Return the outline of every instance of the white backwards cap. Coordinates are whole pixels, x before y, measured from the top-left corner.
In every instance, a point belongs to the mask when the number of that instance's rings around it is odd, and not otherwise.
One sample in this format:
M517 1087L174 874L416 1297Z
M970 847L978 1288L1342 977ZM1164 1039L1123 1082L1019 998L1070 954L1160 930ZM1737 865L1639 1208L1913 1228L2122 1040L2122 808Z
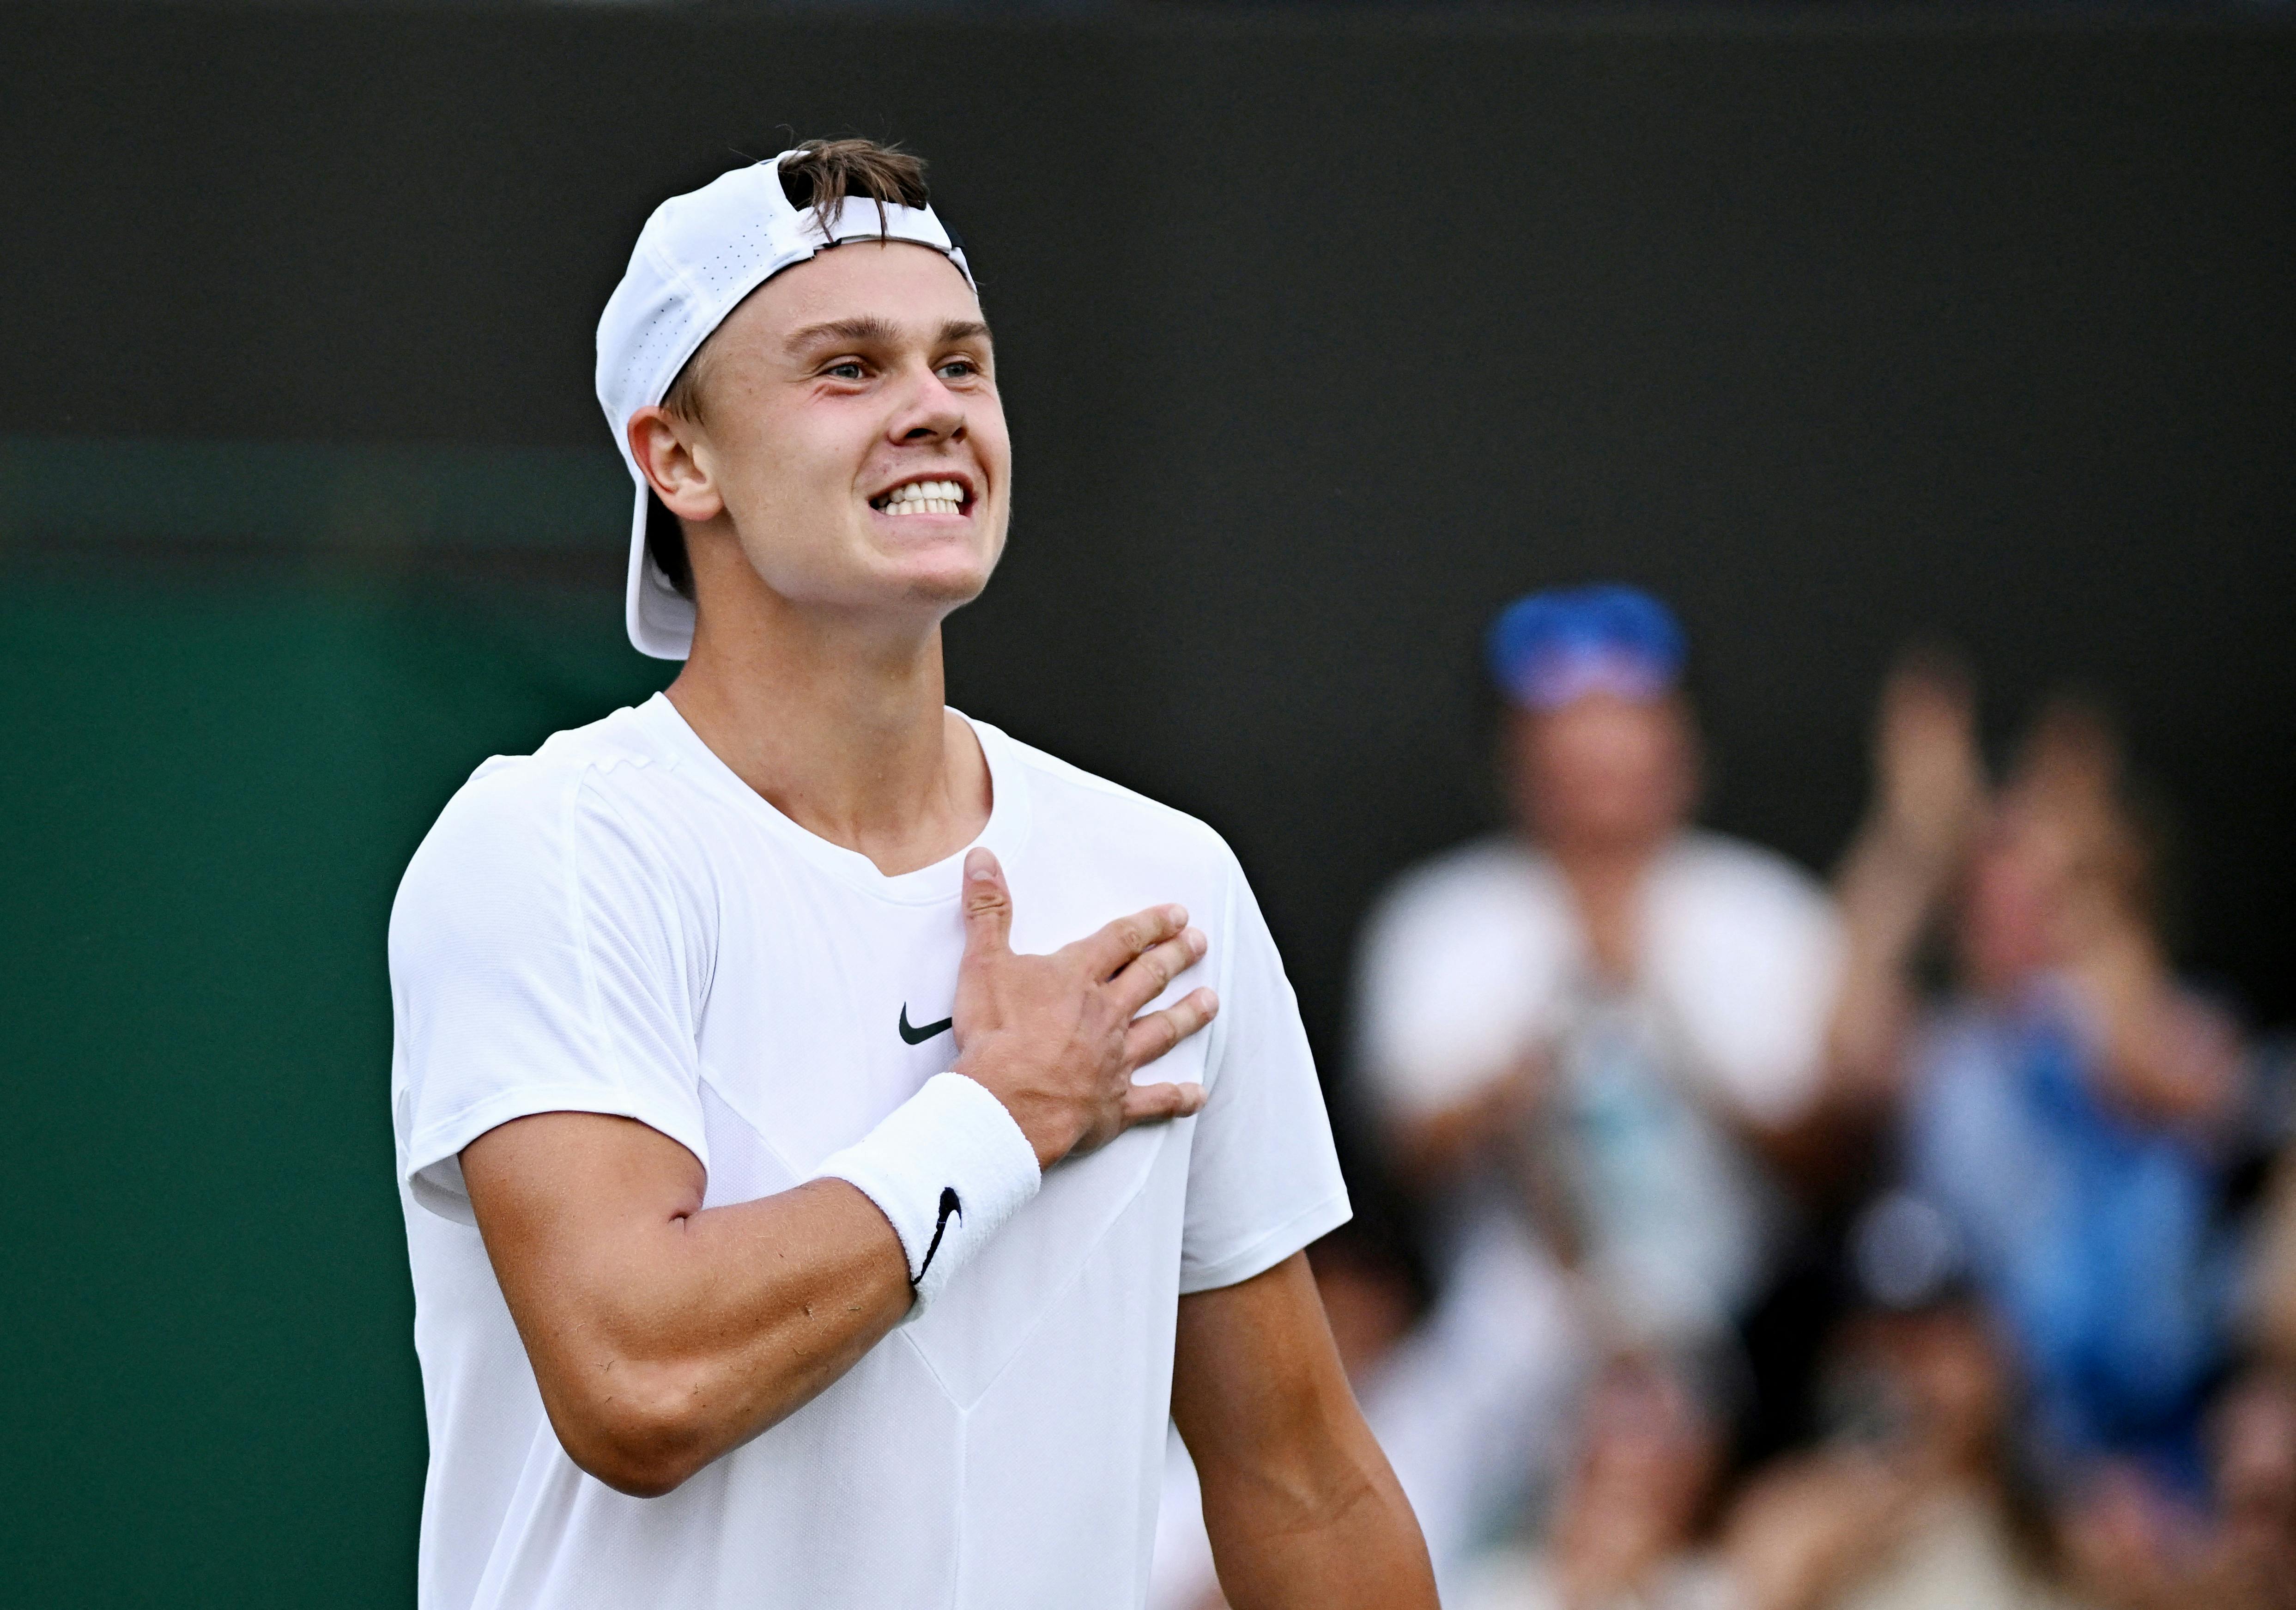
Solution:
M626 624L633 646L653 658L684 659L691 653L695 611L645 553L651 490L630 450L626 426L638 408L659 404L693 353L749 293L775 275L847 241L891 240L927 246L944 253L972 282L964 254L932 211L849 195L832 213L825 230L810 203L801 209L789 201L778 171L781 162L803 153L791 151L722 176L699 190L663 201L641 230L628 268L606 305L597 333L596 393L636 486L626 592Z

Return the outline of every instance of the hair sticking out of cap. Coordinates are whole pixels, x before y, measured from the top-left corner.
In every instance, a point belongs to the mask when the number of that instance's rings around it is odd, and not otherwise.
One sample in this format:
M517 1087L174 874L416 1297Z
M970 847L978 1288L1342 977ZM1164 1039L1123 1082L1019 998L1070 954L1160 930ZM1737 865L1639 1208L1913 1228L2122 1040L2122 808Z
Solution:
M884 208L892 204L923 209L929 203L925 160L891 146L863 139L815 140L803 142L781 160L778 172L784 193L794 207L812 207L816 229L826 238L832 228L839 208L849 197L865 197L876 202L881 233L888 226Z

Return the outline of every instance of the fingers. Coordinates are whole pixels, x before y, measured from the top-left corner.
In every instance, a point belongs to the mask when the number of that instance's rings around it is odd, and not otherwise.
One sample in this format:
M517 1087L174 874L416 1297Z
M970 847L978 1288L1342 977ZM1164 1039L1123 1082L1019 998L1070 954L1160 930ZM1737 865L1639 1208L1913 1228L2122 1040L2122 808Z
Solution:
M1207 1097L1202 1085L1191 1082L1133 1086L1128 1089L1122 1105L1122 1125L1128 1129L1140 1123L1168 1121L1190 1116L1201 1111Z
M966 934L965 953L967 958L1008 952L1012 914L1011 894L996 857L985 848L974 848L965 857L962 901Z
M1110 984L1111 998L1128 1018L1139 1012L1184 971L1203 957L1209 942L1204 933L1191 926L1176 936L1147 949L1119 972Z
M1213 990L1200 988L1172 1006L1136 1018L1127 1031L1124 1051L1124 1065L1136 1069L1160 1058L1189 1037L1202 1030L1217 1014L1219 1004Z
M1187 925L1188 915L1185 908L1175 904L1152 908L1116 920L1077 944L1076 949L1089 965L1089 975L1096 981L1110 979L1146 951L1180 933Z

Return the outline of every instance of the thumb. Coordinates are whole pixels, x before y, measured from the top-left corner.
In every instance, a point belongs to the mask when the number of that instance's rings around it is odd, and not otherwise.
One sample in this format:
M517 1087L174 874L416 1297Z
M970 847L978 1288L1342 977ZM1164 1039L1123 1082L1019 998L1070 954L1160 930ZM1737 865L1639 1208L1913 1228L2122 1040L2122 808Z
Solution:
M965 858L962 900L966 934L965 953L966 960L1008 952L1012 912L1011 894L996 855L985 849L974 848Z

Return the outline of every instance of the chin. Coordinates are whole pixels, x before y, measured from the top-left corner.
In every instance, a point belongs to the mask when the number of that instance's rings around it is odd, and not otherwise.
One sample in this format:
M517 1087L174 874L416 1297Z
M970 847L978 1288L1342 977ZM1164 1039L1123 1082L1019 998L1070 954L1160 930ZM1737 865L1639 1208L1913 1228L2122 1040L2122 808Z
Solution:
M882 578L898 588L906 596L950 608L972 602L985 589L996 563L993 557L985 557L967 545L961 548L952 546L935 551L895 556Z
M947 609L952 609L971 603L984 591L988 579L987 571L977 566L960 571L939 571L911 577L906 589L910 597Z

